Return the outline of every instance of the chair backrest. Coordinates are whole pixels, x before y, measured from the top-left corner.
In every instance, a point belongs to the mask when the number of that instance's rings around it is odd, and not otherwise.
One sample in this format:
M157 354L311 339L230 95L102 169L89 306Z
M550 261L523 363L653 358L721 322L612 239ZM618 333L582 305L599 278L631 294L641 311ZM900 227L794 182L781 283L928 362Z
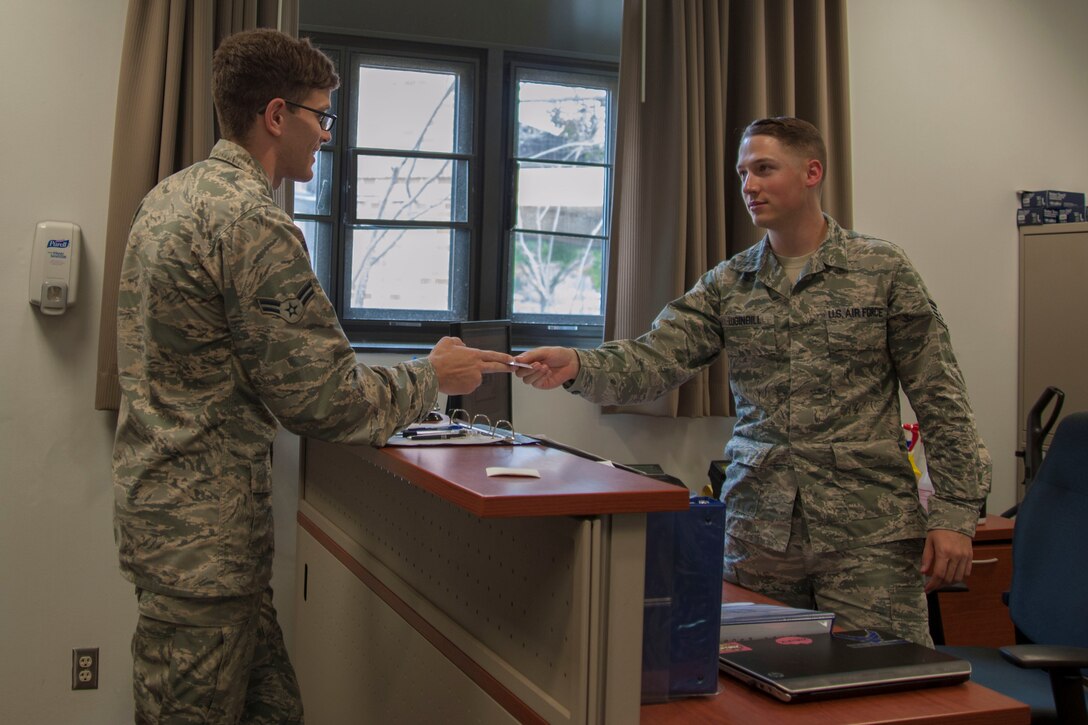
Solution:
M1088 515L1088 411L1069 414L1059 424L1049 448L1021 505L1017 516L1013 542L1013 572L1009 601L1011 620L1034 643L1088 647Z

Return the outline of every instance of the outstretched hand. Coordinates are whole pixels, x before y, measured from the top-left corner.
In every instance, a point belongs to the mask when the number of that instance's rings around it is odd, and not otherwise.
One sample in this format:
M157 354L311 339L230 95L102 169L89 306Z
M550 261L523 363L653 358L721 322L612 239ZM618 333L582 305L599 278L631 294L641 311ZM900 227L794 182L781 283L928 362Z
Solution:
M443 337L434 347L428 357L438 376L439 391L449 395L458 395L470 393L480 386L484 374L508 374L513 370L507 363L514 359L510 354L467 347L458 337Z
M546 390L553 389L575 378L580 368L578 356L573 349L562 347L540 347L522 353L514 358L517 362L531 365L532 368L519 368L514 371L517 377L536 388Z

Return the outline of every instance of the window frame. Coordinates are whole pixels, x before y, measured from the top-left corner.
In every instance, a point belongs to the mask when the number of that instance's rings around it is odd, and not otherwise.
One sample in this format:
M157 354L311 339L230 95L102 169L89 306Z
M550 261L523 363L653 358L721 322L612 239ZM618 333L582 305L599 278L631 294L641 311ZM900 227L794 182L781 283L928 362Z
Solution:
M336 311L350 340L354 331L376 338L382 343L395 343L405 337L414 338L411 330L434 330L437 337L447 333L451 324L461 319L454 314L445 319L426 319L437 315L424 311L414 314L412 309L399 310L403 314L394 320L379 314L348 317L355 308L350 307L348 283L350 232L356 228L447 229L468 238L464 244L467 259L471 261L479 239L479 204L474 204L473 190L482 165L480 149L481 137L479 104L471 100L471 128L467 135L468 151L432 152L360 146L346 137L341 157L350 173L343 176L340 186L342 193L338 247L342 260L337 269L340 294ZM431 160L449 159L466 165L467 182L463 191L467 195L464 220L432 221L399 221L357 216L357 209L349 202L361 199L358 191L352 192L358 180L360 158L377 156L402 157ZM479 95L481 62L478 54L431 53L425 56L415 53L352 47L344 50L350 69L347 85L355 88L358 78L359 62L367 57L406 59L405 68L430 66L431 70L444 65L449 69L464 66L459 74L470 78L473 98ZM356 119L356 105L350 93L346 93L344 134L350 136ZM471 319L472 307L467 290L458 290L467 319ZM455 255L451 241L451 258Z
M321 147L333 153L333 195L331 215L295 214L296 221L331 225L331 246L327 262L314 262L330 270L321 281L355 350L425 352L459 319L365 319L346 317L349 300L345 272L355 207L356 160L375 151L351 145L356 102L351 90L357 73L353 57L370 55L468 64L474 71L471 148L468 154L467 217L465 223L415 224L428 228L454 226L466 230L468 254L465 320L512 319L513 238L517 196L514 186L516 164L517 68L610 78L609 115L617 108L618 64L597 59L515 51L492 46L437 44L361 36L302 31L304 35L336 61L342 84L334 96L334 111L340 117L329 143ZM569 316L538 316L533 321L512 323L512 342L517 350L540 345L595 346L603 340L603 308L607 285L615 153L616 122L611 114L605 140L608 160L604 193L604 241L601 264L602 310L599 324L571 324Z
M517 78L519 69L587 77L611 77L608 116L613 119L618 106L618 65L575 58L510 52L504 65L505 112L504 127L506 131L504 154L506 177L503 189L506 199L502 243L510 257L503 277L511 285L513 280L513 236L519 229L516 225L518 195L515 181L517 165L520 159L517 155ZM515 320L512 309L512 296L508 290L506 301L506 315L512 319L512 340L515 348L526 348L541 345L557 345L571 347L595 347L603 341L604 327L604 309L601 314L599 323L577 323L567 315L544 314L519 316L533 318L530 323ZM614 121L605 133L606 155L604 199L602 212L604 228L601 265L601 284L602 308L606 305L609 268L609 249L612 242L611 232L615 161L616 125Z

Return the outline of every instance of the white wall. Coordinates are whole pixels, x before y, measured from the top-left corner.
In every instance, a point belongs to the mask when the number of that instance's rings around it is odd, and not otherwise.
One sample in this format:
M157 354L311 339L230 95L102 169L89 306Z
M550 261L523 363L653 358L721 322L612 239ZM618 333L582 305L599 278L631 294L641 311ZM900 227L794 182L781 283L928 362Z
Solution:
M126 0L41 0L0 4L0 26L8 30L0 51L4 175L0 176L0 247L10 255L0 269L0 291L7 313L0 317L0 643L0 722L113 724L131 720L129 641L136 614L131 590L118 573L111 526L110 453L114 416L93 410L94 373L116 85ZM917 263L949 322L984 434L997 462L991 511L1011 503L1015 438L1016 238L1014 189L1051 187L1088 190L1083 131L1088 102L1081 70L1088 67L1088 45L1078 35L1088 20L1088 5L1079 0L851 0L849 8L853 116L856 227L901 243ZM624 462L656 462L694 486L702 486L708 461L719 455L728 429L728 419L668 420L599 415L597 408L562 392L546 393L515 385L515 416L522 430L544 433ZM33 225L46 218L80 223L85 242L79 304L62 317L45 319L25 302ZM276 443L278 556L274 582L286 635L290 638L295 462L289 436ZM72 647L102 648L101 689L74 693L69 688Z
M513 399L516 428L528 434L540 434L619 463L634 464L658 463L668 473L681 479L691 489L698 492L709 483L707 472L711 460L722 458L724 445L731 433L733 418L661 418L636 415L602 415L599 407L563 391L540 391L515 382Z
M0 316L0 556L0 643L0 720L7 723L131 723L131 669L128 648L135 617L133 590L119 576L113 542L110 458L115 415L93 410L104 241L118 73L126 0L41 0L0 3L0 24L5 30L0 50L2 169L0 176L0 247L6 256L0 274L4 314ZM54 219L80 224L84 243L77 305L59 318L46 318L28 304L29 252L36 222ZM71 648L100 647L100 689L93 691L71 691Z
M1088 190L1085 120L1088 116L1088 47L1082 31L1088 26L1088 2L1072 0L850 0L848 8L855 215L856 228L901 244L916 264L949 325L980 426L994 459L994 481L988 511L998 513L1014 503L1016 432L1017 348L1018 240L1015 218L1018 189ZM1073 321L1084 311L1070 311Z

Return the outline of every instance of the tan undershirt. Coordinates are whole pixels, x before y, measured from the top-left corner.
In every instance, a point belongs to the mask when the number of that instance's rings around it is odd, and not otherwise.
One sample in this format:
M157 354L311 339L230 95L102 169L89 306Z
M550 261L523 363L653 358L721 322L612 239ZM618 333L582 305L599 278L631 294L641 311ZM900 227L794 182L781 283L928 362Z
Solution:
M775 255L792 285L796 284L802 270L810 258L815 254L815 249L812 252L798 257L787 257L776 253Z

